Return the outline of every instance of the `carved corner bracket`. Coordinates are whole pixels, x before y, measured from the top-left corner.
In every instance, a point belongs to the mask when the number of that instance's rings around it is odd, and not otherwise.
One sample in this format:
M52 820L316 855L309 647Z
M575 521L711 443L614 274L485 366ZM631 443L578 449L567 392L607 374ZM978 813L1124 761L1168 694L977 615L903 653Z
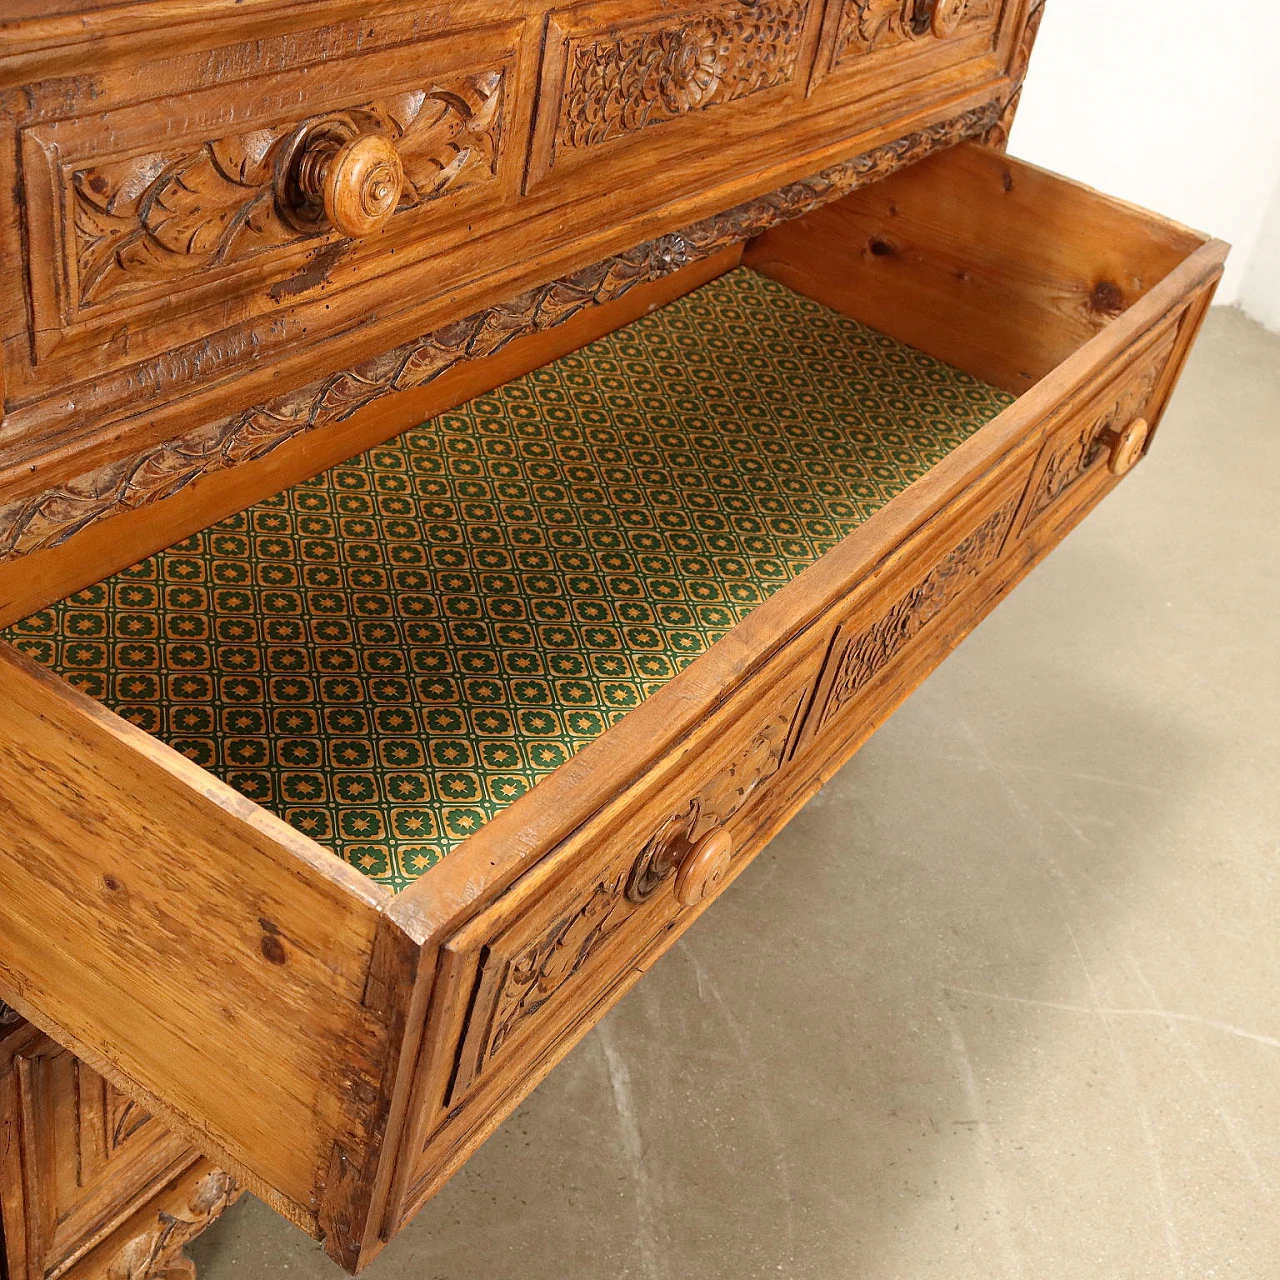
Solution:
M161 1209L150 1227L128 1240L107 1265L105 1280L196 1280L195 1264L185 1255L184 1248L216 1221L243 1193L233 1176L220 1170L213 1170L203 1175L190 1189L185 1201L177 1209Z

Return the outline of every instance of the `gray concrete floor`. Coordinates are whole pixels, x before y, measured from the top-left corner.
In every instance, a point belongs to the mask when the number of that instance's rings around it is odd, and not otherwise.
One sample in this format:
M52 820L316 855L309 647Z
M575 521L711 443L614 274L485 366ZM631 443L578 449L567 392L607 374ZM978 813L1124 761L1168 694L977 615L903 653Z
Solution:
M369 1280L687 1280L943 1280L1280 1278L1280 652L1280 342L1232 310L1212 315L1151 458L965 644L755 863L702 922L587 1039L368 1271ZM203 1280L339 1275L312 1243L256 1202L245 1202L192 1248Z

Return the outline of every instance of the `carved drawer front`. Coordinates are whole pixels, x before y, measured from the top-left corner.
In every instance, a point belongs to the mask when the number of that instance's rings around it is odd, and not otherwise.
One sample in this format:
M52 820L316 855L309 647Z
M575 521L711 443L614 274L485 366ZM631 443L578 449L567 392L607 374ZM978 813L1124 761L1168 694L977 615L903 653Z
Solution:
M958 639L950 621L998 577L996 571L1024 494L1027 470L1024 454L995 483L963 495L933 520L866 587L855 592L852 608L835 630L801 738L803 748L828 734L842 738L885 716Z
M1048 438L1037 461L1018 522L1018 536L1042 545L1058 540L1119 479L1141 459L1149 442L1150 425L1158 420L1173 372L1170 365L1178 334L1178 318L1165 323L1123 367L1089 398L1084 408Z
M142 1260L170 1260L239 1193L236 1184L67 1051L24 1022L0 1028L0 1212L4 1227L0 1254L7 1254L10 1280L38 1280L66 1276L71 1280L127 1280L164 1274L163 1269L141 1270Z
M32 321L29 370L9 386L9 401L157 357L132 387L133 395L181 390L182 384L228 372L335 320L334 295L372 282L431 250L439 237L465 235L467 217L500 205L512 190L523 140L511 137L519 23L427 39L415 38L411 15L384 17L225 49L195 67L190 55L146 64L127 85L76 114L20 127L19 142ZM371 292L365 309L387 302L388 287Z
M667 756L446 945L448 988L442 1003L458 1020L457 1053L439 1084L452 1120L463 1103L471 1127L503 1108L508 1095L521 1094L606 1011L644 962L674 940L673 930L694 916L762 845L781 816L778 805L799 724L810 697L820 655L816 637L805 634ZM437 1152L422 1167L438 1172Z
M705 147L714 136L718 149L737 137L755 135L788 112L788 103L801 98L808 78L820 17L819 0L712 0L711 4L608 1L554 11L548 22L529 181L534 187L553 173L559 178L590 166L606 187L617 182L630 166L649 180L658 179L668 190L680 180L683 158L702 156L705 180Z
M842 96L880 91L901 92L919 78L942 73L963 63L991 58L998 51L1003 33L1012 32L1021 0L829 0L813 78L813 89Z

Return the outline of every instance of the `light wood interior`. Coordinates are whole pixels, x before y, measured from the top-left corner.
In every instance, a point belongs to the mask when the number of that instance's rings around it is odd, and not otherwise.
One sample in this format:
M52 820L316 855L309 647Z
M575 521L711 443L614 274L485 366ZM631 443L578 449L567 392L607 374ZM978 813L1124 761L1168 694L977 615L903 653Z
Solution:
M1028 390L1138 301L1205 242L1206 237L1091 189L977 144L962 144L789 224L766 232L748 247L746 264L829 306L1018 396Z

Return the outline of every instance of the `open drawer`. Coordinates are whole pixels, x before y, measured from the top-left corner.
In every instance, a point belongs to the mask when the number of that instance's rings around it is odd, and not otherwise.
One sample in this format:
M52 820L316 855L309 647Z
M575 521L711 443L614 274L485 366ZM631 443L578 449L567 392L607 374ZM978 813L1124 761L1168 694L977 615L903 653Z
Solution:
M627 328L106 578L15 623L0 654L0 996L127 1090L356 1269L370 1258L966 632L1144 454L1220 273L1226 246L986 149L967 144L767 233L747 246L742 266ZM80 536L110 546L110 522Z

